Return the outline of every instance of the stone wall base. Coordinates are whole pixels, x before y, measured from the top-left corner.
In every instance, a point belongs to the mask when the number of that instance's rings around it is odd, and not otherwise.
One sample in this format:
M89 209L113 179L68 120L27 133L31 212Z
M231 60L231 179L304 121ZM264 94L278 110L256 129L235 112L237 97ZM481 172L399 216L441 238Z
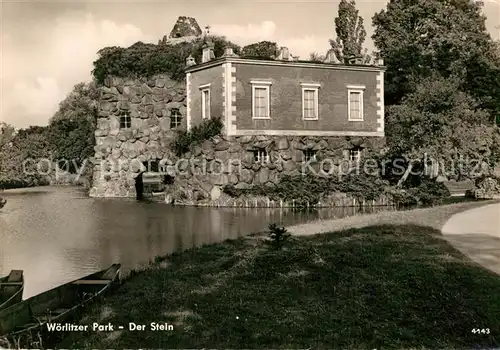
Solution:
M382 152L385 142L384 138L374 137L308 137L286 136L243 136L241 137L215 137L191 148L191 151L180 158L172 156L171 152L160 152L156 159L165 165L164 170L169 174L175 177L174 184L167 189L167 195L178 203L186 202L193 203L208 201L217 201L222 194L222 186L230 184L239 189L245 189L257 185L275 186L283 175L309 174L313 176L331 176L343 172L351 149L362 149L362 157L369 157L373 154ZM139 171L143 170L142 162L154 159L150 153L146 155L138 154L136 158L128 159L123 163L106 160L94 166L93 187L90 192L91 197L135 197L135 179ZM306 155L314 154L314 159L305 159Z

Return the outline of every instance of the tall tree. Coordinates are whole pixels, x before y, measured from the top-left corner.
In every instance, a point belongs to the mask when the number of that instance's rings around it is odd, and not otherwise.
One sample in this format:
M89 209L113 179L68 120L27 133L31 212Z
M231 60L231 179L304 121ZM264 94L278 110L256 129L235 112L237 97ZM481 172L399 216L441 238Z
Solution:
M74 121L79 120L87 120L94 122L96 117L99 95L99 91L95 82L82 82L75 85L73 89L64 100L60 102L58 111L55 114L51 119L50 123L60 120L70 120Z
M53 152L53 159L58 161L59 165L63 170L67 170L71 173L75 173L83 166L88 165L87 160L94 155L94 127L91 121L86 119L77 120L61 119L53 122L50 126L47 132L47 139Z
M51 154L50 146L47 140L47 131L48 127L32 126L28 128L19 130L6 146L0 148L0 188L21 187L45 184L49 183L47 174L50 166Z
M95 141L94 135L96 123L97 109L99 94L98 88L96 82L83 82L75 85L73 89L63 101L59 104L59 108L50 122L47 132L47 139L53 152L54 159L68 161L63 166L72 173L75 173L84 162L86 160L94 154L93 149Z
M12 141L15 136L16 132L15 128L11 125L4 122L0 122L0 150L9 145Z
M481 13L481 5L469 0L450 0L446 1L430 0L391 0L385 9L373 16L373 24L375 28L373 39L387 67L385 86L386 90L385 98L388 105L399 103L406 94L415 90L416 84L423 78L438 74L444 77L455 76L462 80L460 88L478 99L482 107L491 108L500 97L492 97L499 92L493 76L497 74L498 58L494 52L494 44L486 29L485 18ZM481 86L489 91L482 90Z
M331 49L338 61L345 64L349 64L353 58L362 58L366 62L370 58L366 55L366 51L362 47L366 37L366 32L363 23L363 18L359 14L354 0L341 0L338 9L338 17L335 18L335 24L336 38L330 40Z

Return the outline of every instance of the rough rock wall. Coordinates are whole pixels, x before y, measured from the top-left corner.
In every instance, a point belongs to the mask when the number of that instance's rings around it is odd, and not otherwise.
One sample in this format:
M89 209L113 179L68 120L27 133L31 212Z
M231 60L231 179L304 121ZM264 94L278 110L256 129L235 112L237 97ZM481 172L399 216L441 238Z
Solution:
M318 175L336 174L344 163L345 151L355 147L364 147L367 155L371 150L380 151L384 145L384 138L315 137L277 136L243 136L241 137L216 137L196 146L180 160L169 163L168 171L175 174L175 183L167 187L166 200L177 204L224 205L220 200L222 193L222 187L227 184L231 184L240 189L245 189L257 184L263 184L271 186L277 183L283 175L294 175L306 172ZM267 150L269 157L269 163L257 163L254 158L254 150ZM308 162L304 161L304 150L316 150L316 161Z
M177 38L193 36L197 37L201 35L202 31L194 17L179 16L172 30L169 35L169 38Z
M135 196L134 180L143 162L151 160L158 160L171 157L169 145L176 132L170 128L170 117L172 108L178 108L182 116L185 116L186 107L185 100L186 96L185 83L173 81L163 74L147 79L127 79L114 77L106 79L105 83L101 90L97 127L95 133L96 139L93 180L93 186L90 191L90 197L131 197ZM126 114L131 116L131 128L120 128L120 117ZM184 129L187 125L184 117L180 129Z
M347 150L358 146L370 150L379 150L384 144L384 138L267 136L216 137L195 146L180 159L173 154L171 144L177 132L186 128L186 121L184 117L180 126L173 131L170 127L171 108L178 108L183 117L186 111L184 82L175 82L162 74L149 79L108 78L101 90L97 127L95 133L96 140L93 178L90 197L135 197L135 178L144 168L142 164L149 161L163 162L170 174L176 176L173 185L168 185L166 196L169 202L173 200L179 204L224 205L222 187L231 183L237 188L247 188L257 184L275 185L284 174L290 175L313 171L333 174L341 164ZM258 150L266 150L270 161L262 163L256 162L254 153ZM304 150L315 150L317 162L304 162ZM121 115L130 115L131 128L120 128Z

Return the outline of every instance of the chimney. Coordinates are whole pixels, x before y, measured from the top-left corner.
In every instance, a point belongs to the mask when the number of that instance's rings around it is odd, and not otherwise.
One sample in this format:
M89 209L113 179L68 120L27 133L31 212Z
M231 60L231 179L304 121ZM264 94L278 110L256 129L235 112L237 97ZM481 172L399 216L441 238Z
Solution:
M231 47L226 47L224 53L222 57L238 57L238 55L237 55L233 52L233 48Z
M205 42L202 47L203 51L202 58L202 63L208 62L209 61L215 58L214 51L213 52L214 47L213 43L209 42Z
M290 60L290 53L288 48L286 47L282 47L280 57L281 60L288 61Z
M379 66L383 66L384 64L384 60L381 58L379 58L377 62L377 63Z
M193 56L191 54L186 60L186 66L188 67L192 67L190 66L196 65L196 62Z

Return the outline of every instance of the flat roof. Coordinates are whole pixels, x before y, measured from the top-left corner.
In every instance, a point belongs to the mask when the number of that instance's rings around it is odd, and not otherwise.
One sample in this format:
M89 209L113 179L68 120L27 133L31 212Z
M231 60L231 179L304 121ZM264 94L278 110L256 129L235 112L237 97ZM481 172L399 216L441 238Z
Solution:
M228 56L219 58L203 63L192 66L185 69L186 74L220 65L224 63L234 63L254 65L277 66L295 67L324 69L337 70L366 71L378 72L385 70L385 66L365 65L355 64L351 65L306 61L295 61L273 60L253 58L235 57Z

